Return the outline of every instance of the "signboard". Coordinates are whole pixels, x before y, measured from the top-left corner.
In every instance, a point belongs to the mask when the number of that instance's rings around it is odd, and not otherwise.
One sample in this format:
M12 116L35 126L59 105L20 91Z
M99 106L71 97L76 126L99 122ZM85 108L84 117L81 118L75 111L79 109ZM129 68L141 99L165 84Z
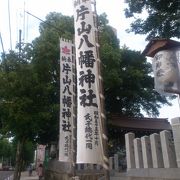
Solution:
M60 135L59 142L59 161L70 162L72 162L72 141L73 129L74 111L75 83L75 64L72 52L73 45L71 41L60 39L60 132L59 137Z
M172 48L171 50L163 50L156 53L153 59L153 67L155 83L155 89L160 93L175 93L179 94L180 92L180 79L179 66L177 54L175 50L173 52Z
M76 58L77 78L77 152L76 163L84 163L103 164L103 156L102 141L100 124L101 118L100 106L99 83L99 77L97 63L98 59L97 59L96 34L95 35L94 15L92 9L92 5L90 0L75 0L74 3L74 10L75 32Z

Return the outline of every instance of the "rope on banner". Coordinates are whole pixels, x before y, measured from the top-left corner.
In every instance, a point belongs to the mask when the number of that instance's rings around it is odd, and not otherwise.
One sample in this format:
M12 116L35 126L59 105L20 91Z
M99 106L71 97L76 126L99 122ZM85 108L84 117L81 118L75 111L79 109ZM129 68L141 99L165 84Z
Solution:
M102 143L104 154L103 158L104 162L103 167L105 170L105 176L106 180L108 180L110 179L109 174L109 166L108 155L108 151L107 144L108 138L106 134L107 134L106 124L105 107L104 102L105 100L103 88L103 77L101 76L102 72L102 63L100 59L99 50L100 45L99 44L99 40L98 23L98 19L96 7L96 0L93 0L92 3L94 6L94 11L95 19L94 17L95 22L96 32L96 47L97 51L98 65L99 83L100 90L99 94L100 93L101 115L101 123L100 127L101 127Z

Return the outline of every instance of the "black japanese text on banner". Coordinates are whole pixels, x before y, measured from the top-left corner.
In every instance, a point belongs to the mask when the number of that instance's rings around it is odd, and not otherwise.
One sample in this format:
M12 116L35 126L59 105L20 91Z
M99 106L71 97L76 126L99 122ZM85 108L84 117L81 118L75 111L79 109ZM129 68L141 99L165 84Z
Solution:
M103 164L103 156L102 141L100 129L100 123L101 119L100 108L99 86L97 64L97 53L95 35L95 30L93 14L91 0L81 1L74 1L74 10L75 32L76 60L77 74L77 157L76 159L77 163L86 163Z
M74 114L73 116L74 101L73 103L74 95L74 83L73 79L75 75L73 72L73 68L74 64L72 56L72 43L69 41L64 40L60 39L60 124L59 145L59 161L70 162L72 162L72 146L73 120Z

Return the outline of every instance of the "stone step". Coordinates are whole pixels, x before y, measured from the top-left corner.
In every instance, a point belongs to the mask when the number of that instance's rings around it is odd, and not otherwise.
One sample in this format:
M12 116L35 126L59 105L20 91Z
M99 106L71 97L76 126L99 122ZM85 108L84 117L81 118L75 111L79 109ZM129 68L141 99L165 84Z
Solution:
M143 177L124 177L121 176L117 177L111 177L110 180L178 180L176 179L171 179L167 178L169 179L165 178L157 178Z
M137 177L131 176L127 176L127 173L123 172L124 173L120 172L122 173L118 172L113 172L115 173L111 174L110 180L179 180L179 178L169 178L165 177L167 178L163 177L165 178L157 177L143 177L141 176L142 177L135 176ZM103 178L102 180L104 180Z

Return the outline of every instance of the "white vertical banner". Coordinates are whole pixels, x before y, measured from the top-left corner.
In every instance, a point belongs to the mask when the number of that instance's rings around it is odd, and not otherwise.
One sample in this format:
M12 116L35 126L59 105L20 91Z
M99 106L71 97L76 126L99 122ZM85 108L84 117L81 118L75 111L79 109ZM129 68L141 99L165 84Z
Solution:
M77 150L76 163L84 163L103 164L103 155L102 140L100 128L101 115L100 112L100 107L99 80L97 62L97 51L95 35L94 15L93 14L91 0L74 0L74 10L75 32L76 60L77 76Z
M74 161L73 160L72 149L72 145L73 125L73 121L74 113L73 115L74 101L74 77L75 75L73 71L74 67L73 57L72 50L73 45L71 41L60 39L60 123L59 144L59 161L70 162Z

